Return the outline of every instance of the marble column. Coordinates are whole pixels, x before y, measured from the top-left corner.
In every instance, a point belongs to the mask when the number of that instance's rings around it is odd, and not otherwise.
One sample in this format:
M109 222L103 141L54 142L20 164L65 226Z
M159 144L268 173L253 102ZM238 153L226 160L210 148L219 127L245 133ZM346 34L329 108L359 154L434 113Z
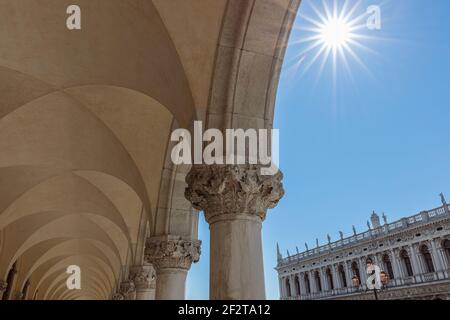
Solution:
M156 272L156 287L155 300L181 300L185 299L185 289L187 273L190 268L191 264L197 262L200 256L200 248L201 242L198 240L186 240L176 236L166 235L168 236L154 237L147 239L145 251L145 259L147 263L152 264Z
M345 268L346 280L347 284L347 288L352 288L353 286L352 280L353 274L351 270L351 266L349 262L350 261L345 261L344 264Z
M308 273L308 278L310 286L311 294L317 293L317 288L315 278L315 272L316 271L312 270Z
M412 265L414 276L418 275L422 273L418 259L418 249L417 247L413 245L409 245L410 257Z
M325 292L330 290L328 283L328 279L327 278L326 273L323 267L321 268L320 269L320 278L322 286L322 291Z
M360 271L360 278L361 276L360 283L364 290L365 289L367 285L366 283L367 281L367 268L366 259L365 257L361 257L358 259Z
M439 244L439 239L433 239L430 241L431 245L431 252L433 259L434 264L436 271L440 271L444 269L444 262L438 248Z
M152 265L145 264L141 266L135 266L130 269L130 280L134 283L136 290L136 300L155 300L156 276L156 272Z
M265 299L265 292L261 233L262 223L266 216L267 209L274 208L284 193L281 181L283 176L279 170L275 175L262 175L259 166L255 165L194 165L186 178L188 186L185 192L186 197L196 209L204 211L206 219L210 227L210 299L235 299L239 300L252 299Z
M307 292L304 280L304 273L300 273L299 276L300 286L301 296L306 295L307 293Z
M399 256L399 252L398 249L392 249L390 250L391 254L391 262L393 267L394 275L394 280L393 278L394 285L399 285L402 283L402 279L404 278L403 270L401 264Z
M331 267L332 271L334 284L334 290L342 288L340 277L338 269L338 265L332 265Z
M443 270L445 270L450 269L450 266L449 261L447 257L447 254L444 247L442 245L442 239L436 239L435 238L437 251L441 259L442 263Z
M278 279L279 279L279 285L280 299L284 298L285 297L285 293L283 285L283 280L280 276Z

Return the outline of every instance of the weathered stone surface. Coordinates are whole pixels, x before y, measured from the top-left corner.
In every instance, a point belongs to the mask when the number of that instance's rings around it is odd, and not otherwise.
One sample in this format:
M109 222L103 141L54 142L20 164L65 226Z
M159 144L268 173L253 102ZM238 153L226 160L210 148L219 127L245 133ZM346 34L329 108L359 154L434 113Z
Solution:
M205 216L208 221L218 215L227 214L243 214L256 215L264 220L267 209L274 208L285 193L281 181L283 176L279 170L277 174L270 176L265 176L260 174L260 166L254 165L194 165L186 178L187 186L185 193L186 197L196 209L205 211Z
M186 240L174 238L175 239L168 238L164 239L158 238L149 238L147 241L147 245L145 251L145 255L146 261L154 265L155 269L171 268L190 269L191 264L199 261L201 250L201 241L197 240Z

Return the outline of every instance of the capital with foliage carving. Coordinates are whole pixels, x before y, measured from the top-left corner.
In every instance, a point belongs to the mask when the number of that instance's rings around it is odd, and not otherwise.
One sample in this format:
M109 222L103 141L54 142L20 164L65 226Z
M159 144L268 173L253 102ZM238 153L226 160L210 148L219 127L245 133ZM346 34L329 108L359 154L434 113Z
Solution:
M194 165L186 177L186 181L188 185L185 191L185 196L192 204L194 208L204 211L207 221L211 223L212 220L218 216L240 215L245 214L259 217L264 220L268 209L275 207L284 194L282 182L283 174L279 171L273 175L262 175L259 165L246 164L244 165Z
M159 237L148 238L147 241L145 251L145 256L146 262L152 264L156 269L173 268L188 270L193 262L194 263L199 261L201 250L201 241L197 240L187 240L177 237L170 236L161 238Z
M136 266L131 268L130 273L130 279L134 284L137 290L151 289L155 289L156 283L156 274L154 268L150 265L144 265L142 266Z

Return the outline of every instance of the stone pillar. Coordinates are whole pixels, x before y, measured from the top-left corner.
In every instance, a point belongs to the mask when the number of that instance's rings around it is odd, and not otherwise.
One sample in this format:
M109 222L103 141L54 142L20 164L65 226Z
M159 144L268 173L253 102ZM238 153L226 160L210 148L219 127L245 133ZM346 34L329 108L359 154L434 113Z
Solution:
M349 261L345 261L344 264L345 268L346 280L347 284L347 288L350 288L350 290L353 286L352 279L353 275L351 271L351 263L350 265Z
M394 272L394 277L393 282L394 280L394 285L399 285L402 283L402 279L404 276L400 262L399 254L398 249L391 249L390 251L391 253L393 270Z
M285 297L283 285L283 281L281 277L277 278L279 279L279 287L280 299L283 299Z
M333 265L331 266L332 270L332 274L333 276L334 286L335 290L338 289L342 288L340 277L338 269L338 265Z
M2 280L0 280L0 300L2 300L3 295L7 288L8 284L6 281Z
M304 273L300 273L299 276L300 285L301 297L303 294L303 296L307 294L307 292L304 280Z
M360 275L361 279L360 278L360 283L363 289L365 289L367 285L366 283L367 281L367 270L366 259L365 257L361 257L358 259L360 271Z
M165 236L161 237L155 237L147 239L145 254L146 263L152 264L156 272L156 291L155 296L156 300L181 300L185 299L185 286L187 273L192 263L198 262L200 255L200 248L201 242L198 240L185 240L175 236Z
M255 165L194 165L186 178L188 186L185 192L186 197L196 209L204 211L206 219L210 226L210 299L235 299L239 300L252 299L265 299L265 292L261 233L262 223L265 218L267 209L275 207L284 193L281 181L283 176L279 170L275 175L262 175L259 166Z
M322 291L325 292L329 291L330 289L328 283L328 281L326 273L323 267L321 268L320 269L320 275L322 286Z
M156 273L152 265L143 265L141 266L135 266L130 269L130 280L134 283L136 290L136 300L155 300L156 277Z
M450 267L446 252L445 253L445 248L442 247L442 239L435 239L436 241L436 246L439 257L440 256L442 263L443 270L445 270L450 269Z
M429 242L431 242L431 252L436 271L440 271L443 270L444 262L438 248L438 246L440 246L438 239L433 239Z
M414 245L409 245L410 252L410 256L413 270L414 276L418 275L422 273L418 259L417 254L418 254L417 249Z
M309 281L311 294L315 294L317 291L317 287L315 281L315 272L316 271L312 270L308 273L308 279Z

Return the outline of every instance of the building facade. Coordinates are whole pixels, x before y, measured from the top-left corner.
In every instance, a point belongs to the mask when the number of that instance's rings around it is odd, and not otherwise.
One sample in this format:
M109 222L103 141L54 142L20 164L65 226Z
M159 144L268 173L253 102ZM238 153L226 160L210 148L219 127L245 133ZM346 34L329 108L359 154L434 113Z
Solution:
M353 236L345 237L340 231L340 240L332 242L329 236L327 245L318 246L318 240L316 248L310 249L306 247L306 251L292 255L282 256L277 245L278 262L276 269L278 273L279 281L280 298L298 300L342 299L349 300L386 299L450 299L450 207L441 193L441 206L389 223L383 213L383 224L377 213L373 213L367 231L358 234L353 226ZM375 292L367 287L367 271L366 262L368 258L384 272L389 280L385 286Z

